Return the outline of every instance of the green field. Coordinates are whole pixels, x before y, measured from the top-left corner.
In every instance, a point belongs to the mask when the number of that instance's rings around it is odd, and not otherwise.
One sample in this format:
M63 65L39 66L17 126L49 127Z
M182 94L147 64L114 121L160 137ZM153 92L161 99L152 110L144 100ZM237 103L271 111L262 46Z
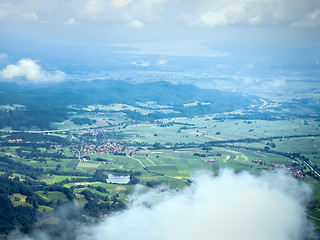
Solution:
M134 191L136 182L147 188L158 186L168 189L180 189L190 184L190 178L197 172L203 170L217 174L221 168L233 168L236 172L247 171L257 174L264 170L273 170L280 167L288 168L292 165L303 172L303 179L314 187L314 194L315 200L320 202L320 188L319 180L310 175L311 169L303 162L307 158L311 167L318 169L320 165L320 136L309 136L319 134L318 122L308 120L306 125L305 120L287 120L276 121L254 120L247 121L231 119L218 120L216 115L202 117L166 119L161 122L149 123L128 123L124 113L109 112L109 107L103 115L95 116L89 112L79 116L97 120L97 124L93 126L77 126L67 121L58 127L62 129L72 129L74 130L45 133L49 136L60 137L69 141L69 144L45 144L41 143L23 144L9 144L0 146L0 157L6 157L16 163L42 170L41 174L31 175L16 169L11 178L17 177L23 181L30 180L45 185L47 189L51 186L56 186L51 190L40 190L35 193L48 204L38 206L37 212L51 212L57 204L62 204L70 201L64 191L68 188L74 195L73 201L85 208L94 197L96 205L109 203L115 206L117 201L126 202L130 194ZM108 173L134 176L135 184L128 184L106 183L106 177ZM15 194L9 198L14 206L32 206L26 200L26 196ZM309 211L310 216L320 217L319 211L314 209ZM298 158L285 155L285 153L299 154ZM2 139L10 138L10 133L1 135ZM114 134L104 134L106 129ZM119 125L108 127L111 122ZM113 108L121 107L125 105L114 105ZM122 150L113 150L120 145ZM5 175L5 171L0 171L1 175ZM88 130L95 133L90 135ZM13 166L11 162L5 164ZM103 174L97 177L97 173Z
M67 201L67 199L65 195L66 194L60 193L62 192L53 191L49 192L37 191L36 193L41 197L48 201L51 201L52 200L56 202L59 200L62 201Z

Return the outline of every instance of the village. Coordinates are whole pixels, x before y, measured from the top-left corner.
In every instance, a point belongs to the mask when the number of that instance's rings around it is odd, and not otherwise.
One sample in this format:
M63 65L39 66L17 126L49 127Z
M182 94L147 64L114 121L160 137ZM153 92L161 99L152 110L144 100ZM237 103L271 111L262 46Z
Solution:
M63 135L68 141L52 144L52 142L43 140L42 141L19 138L10 138L4 141L13 146L26 145L36 146L34 144L41 146L50 144L50 148L56 149L56 154L64 156L65 152L61 149L65 148L69 149L70 153L74 153L73 157L78 159L81 162L86 162L89 160L95 160L99 159L101 165L110 164L112 163L106 159L108 158L101 156L109 154L128 156L133 157L139 149L135 144L134 137L123 137L119 139L117 136L120 131L109 127L105 128L88 128L82 130L59 132L59 136ZM260 159L254 159L250 161L255 165L262 165L272 169L274 169L285 166L292 176L298 179L303 179L305 175L304 171L299 168L299 166L284 165L273 163L269 163ZM200 162L209 163L213 163L218 162L219 165L221 154L217 154L217 157L211 158L205 157L205 154L198 154ZM161 127L168 126L166 121L158 121L156 126ZM149 147L154 149L154 145L150 144L148 148L144 148L148 151ZM129 124L129 125L134 127L139 126L136 124ZM127 124L122 127L124 130L128 124ZM228 161L231 157L227 155ZM49 137L49 133L44 133ZM100 159L97 155L101 155ZM56 134L50 133L54 135Z
M303 179L305 176L303 172L299 167L300 166L286 166L286 168L294 178L299 179ZM265 165L273 168L273 169L282 167L284 167L279 164L268 164L264 162L260 161L262 160L258 160L254 159L256 160L251 161L255 164Z

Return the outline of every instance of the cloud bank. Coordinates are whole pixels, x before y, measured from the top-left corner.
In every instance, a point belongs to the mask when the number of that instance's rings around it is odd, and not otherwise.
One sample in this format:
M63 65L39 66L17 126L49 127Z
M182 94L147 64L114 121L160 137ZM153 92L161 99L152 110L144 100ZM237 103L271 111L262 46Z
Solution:
M12 18L33 21L52 20L56 21L58 18L62 18L60 22L64 22L68 19L73 18L77 21L90 22L118 22L131 25L137 18L141 23L148 22L159 21L182 22L193 26L212 27L230 25L275 25L282 24L298 26L319 26L318 12L320 11L320 4L318 0L298 1L300 0L220 0L200 0L196 1L190 0L179 1L157 0L72 0L69 1L57 0L44 1L40 0L21 0L17 1L7 0L3 0L0 4L0 19Z
M5 67L0 73L0 77L1 77L8 80L19 78L23 78L29 82L35 83L52 82L57 82L64 81L66 78L66 74L63 72L58 70L51 72L42 69L40 65L38 64L33 60L28 58L29 59L23 59L19 60L17 64L10 64Z
M140 195L134 196L133 205L126 211L113 215L98 225L88 229L77 237L77 240L91 239L95 240L114 239L130 240L135 239L142 240L146 239L161 240L215 239L224 240L239 239L254 240L268 240L272 239L283 240L316 239L313 234L312 227L305 217L304 207L311 195L311 190L307 185L300 182L283 173L265 173L260 176L255 176L248 173L237 174L225 169L219 176L213 178L206 174L197 176L193 185L177 193L163 193L155 191Z

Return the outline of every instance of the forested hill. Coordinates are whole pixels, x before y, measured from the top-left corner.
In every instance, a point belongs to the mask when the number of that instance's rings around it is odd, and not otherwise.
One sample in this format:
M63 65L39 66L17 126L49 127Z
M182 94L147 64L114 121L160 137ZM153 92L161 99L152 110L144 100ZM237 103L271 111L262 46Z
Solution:
M0 83L0 105L4 106L16 104L25 106L24 109L9 110L2 107L0 116L1 128L14 118L20 118L19 126L23 126L28 121L35 121L37 126L44 129L49 127L48 121L62 121L66 118L68 111L66 107L70 105L83 106L98 104L106 105L114 103L122 103L135 106L137 102L142 102L153 101L163 105L175 106L179 111L183 113L183 104L199 101L208 104L198 104L198 108L202 108L200 112L196 108L188 109L189 115L191 109L196 114L202 113L206 114L220 112L231 111L237 109L245 108L252 104L257 104L258 100L254 97L245 96L232 92L209 89L201 89L192 85L179 84L175 85L167 82L157 82L138 84L132 84L124 81L104 80L96 80L92 81L68 81L60 83L41 85L35 85L19 84L4 82ZM37 121L42 120L42 122Z
M157 82L138 84L131 84L125 81L103 80L96 80L92 81L69 81L55 84L39 85L17 85L14 83L0 83L0 97L1 104L45 105L53 106L66 106L72 104L81 105L98 104L124 103L133 105L137 102L155 101L161 104L171 105L176 104L182 104L195 101L201 101L219 104L223 103L224 106L241 107L251 104L254 99L250 97L246 97L236 93L211 89L201 89L193 85L179 84L175 85L168 82Z

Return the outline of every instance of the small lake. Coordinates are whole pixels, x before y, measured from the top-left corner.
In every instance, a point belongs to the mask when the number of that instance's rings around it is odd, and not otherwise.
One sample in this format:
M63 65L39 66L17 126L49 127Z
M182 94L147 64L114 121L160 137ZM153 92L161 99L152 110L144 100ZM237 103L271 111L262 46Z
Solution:
M106 174L108 175L108 179L106 179L107 183L124 184L128 184L130 180L130 176L128 175L122 175Z

